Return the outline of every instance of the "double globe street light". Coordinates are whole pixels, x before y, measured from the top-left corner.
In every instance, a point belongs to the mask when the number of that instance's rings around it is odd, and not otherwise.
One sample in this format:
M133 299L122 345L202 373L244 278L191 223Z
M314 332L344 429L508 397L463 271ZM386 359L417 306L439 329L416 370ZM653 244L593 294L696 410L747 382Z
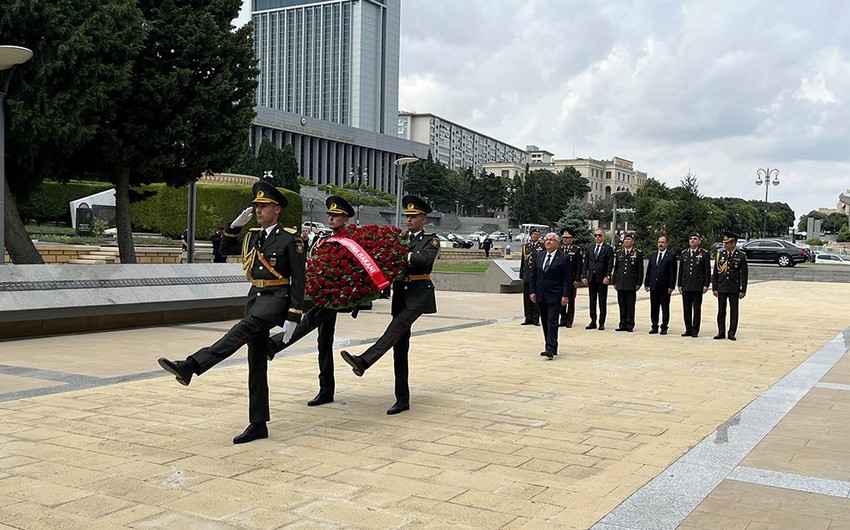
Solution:
M757 171L757 177L755 184L758 186L765 185L765 206L763 220L762 238L764 238L766 234L766 230L768 210L768 194L771 182L774 186L778 186L780 182L778 178L779 170L774 168L775 169L767 168L759 168Z

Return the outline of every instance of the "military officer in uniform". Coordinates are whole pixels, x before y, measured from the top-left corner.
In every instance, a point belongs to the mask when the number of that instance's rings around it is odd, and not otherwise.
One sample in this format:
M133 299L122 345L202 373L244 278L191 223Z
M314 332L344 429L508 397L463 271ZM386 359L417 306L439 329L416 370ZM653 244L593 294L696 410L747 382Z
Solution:
M701 324L701 307L704 294L709 288L711 277L710 254L700 247L702 239L699 233L694 232L689 235L689 247L680 253L680 263L677 282L679 292L682 296L685 330L682 334L683 337L698 337Z
M268 356L271 361L276 353L295 343L313 330L318 328L317 346L318 350L319 380L319 390L317 395L311 400L307 402L307 406L317 406L333 402L335 389L333 354L333 346L335 327L338 311L327 307L313 305L305 313L288 342L284 342L285 334L280 332L270 338ZM355 212L352 206L344 198L337 196L329 196L326 201L328 224L335 236L346 225ZM331 234L323 234L318 236L308 252L308 259L312 256L313 252L327 242Z
M533 303L530 298L531 290L530 284L531 278L531 272L534 262L534 257L539 251L543 250L543 245L540 239L540 232L538 228L532 228L529 235L530 237L529 241L523 244L521 251L521 261L519 274L523 287L524 320L520 325L539 325L540 321L539 310L537 304Z
M181 385L188 385L194 375L200 375L230 356L247 343L248 351L249 426L232 440L237 444L269 437L266 423L270 420L267 371L268 364L266 347L270 328L279 325L283 326L286 341L291 337L301 316L304 292L305 252L303 241L294 229L285 229L279 222L280 210L288 204L283 194L268 182L260 181L253 186L254 199L252 203L260 228L252 228L244 238L241 247L242 263L251 284L243 318L213 345L201 349L183 360L171 361L162 357L158 361L163 369L174 375ZM241 253L237 237L242 227L252 218L252 208L248 207L225 230L220 249L223 255L233 255Z
M559 325L564 327L571 328L574 322L576 293L580 283L583 260L582 250L580 246L575 244L573 235L569 229L563 228L561 235L561 242L559 249L570 259L573 283L573 289L571 289L567 307L561 307L560 320Z
M616 252L612 280L617 293L620 318L619 325L616 331L633 332L635 325L635 316L636 294L641 287L644 274L644 263L642 251L634 247L634 235L628 232L624 234L622 247Z
M735 342L738 322L739 308L739 300L746 296L748 277L748 269L745 251L736 248L737 236L729 232L725 232L723 241L724 249L717 252L712 278L714 296L718 298L718 312L717 316L718 332L714 339L722 339L727 338ZM730 314L728 333L725 326L727 300Z
M386 411L390 416L410 409L410 393L408 383L408 355L412 324L423 314L431 314L436 313L435 289L430 277L434 262L439 252L440 244L437 235L424 233L424 227L428 214L432 211L431 207L419 197L408 195L401 200L404 206L409 238L409 251L406 258L406 271L393 282L392 297L392 320L383 334L377 342L360 355L353 355L345 350L341 351L341 357L352 367L354 374L360 377L392 347L393 349L396 402Z

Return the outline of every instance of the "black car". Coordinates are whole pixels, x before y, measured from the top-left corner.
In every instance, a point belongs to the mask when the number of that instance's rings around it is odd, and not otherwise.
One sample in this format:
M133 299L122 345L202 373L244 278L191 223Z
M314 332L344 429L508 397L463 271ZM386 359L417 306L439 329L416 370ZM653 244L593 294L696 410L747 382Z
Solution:
M464 249L473 248L474 242L465 237L454 233L450 232L443 235L448 240L452 242L452 246L456 248L466 248Z
M792 267L809 259L808 254L806 249L799 247L787 241L776 239L758 239L747 242L740 247L746 254L748 261L777 263L781 267Z

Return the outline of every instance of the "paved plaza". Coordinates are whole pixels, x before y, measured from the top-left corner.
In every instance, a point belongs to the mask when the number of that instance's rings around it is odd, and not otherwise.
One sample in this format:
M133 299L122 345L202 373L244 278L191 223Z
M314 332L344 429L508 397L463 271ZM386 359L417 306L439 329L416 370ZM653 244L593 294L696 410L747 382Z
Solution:
M587 330L587 293L581 290L575 328L561 330L561 352L552 362L538 355L544 343L540 327L521 326L521 295L438 292L438 313L416 321L411 347L411 410L392 417L384 412L394 402L391 353L359 378L336 356L336 402L315 408L304 405L318 391L315 332L279 356L269 365L272 416L269 439L234 446L230 440L248 424L245 350L183 387L156 365L157 357L181 358L217 340L233 322L194 324L0 342L0 529L269 529L406 528L747 529L850 530L850 284L770 281L753 283L742 304L738 341L714 340L716 300L707 295L700 338L682 338L681 299L674 295L670 336L649 335L649 300L640 292L636 333L615 333L617 309L612 289L607 331ZM344 314L338 318L335 349L360 353L380 335L389 320L389 301L381 300L355 320Z

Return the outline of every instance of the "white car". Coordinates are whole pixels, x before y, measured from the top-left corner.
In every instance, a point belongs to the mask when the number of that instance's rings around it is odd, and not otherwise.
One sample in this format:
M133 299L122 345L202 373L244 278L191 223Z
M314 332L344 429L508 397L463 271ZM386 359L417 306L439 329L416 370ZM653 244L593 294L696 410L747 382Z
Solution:
M497 231L490 234L489 238L494 241L508 241L508 234L504 232L498 231Z
M306 221L302 223L302 227L309 227L313 233L318 234L323 234L331 231L321 222Z
M842 265L850 265L850 260L845 259L840 256L833 254L824 253L820 253L815 256L815 264Z

